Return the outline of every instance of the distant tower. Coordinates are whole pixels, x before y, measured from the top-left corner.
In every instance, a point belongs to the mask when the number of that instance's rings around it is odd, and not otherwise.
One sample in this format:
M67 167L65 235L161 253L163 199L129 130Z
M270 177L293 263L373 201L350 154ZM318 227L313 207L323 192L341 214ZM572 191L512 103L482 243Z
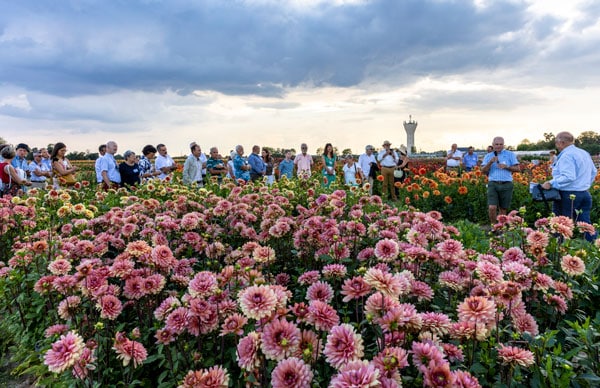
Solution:
M407 147L409 155L416 151L414 140L414 135L418 124L417 122L412 120L412 115L409 115L409 121L404 121L403 125L407 135Z

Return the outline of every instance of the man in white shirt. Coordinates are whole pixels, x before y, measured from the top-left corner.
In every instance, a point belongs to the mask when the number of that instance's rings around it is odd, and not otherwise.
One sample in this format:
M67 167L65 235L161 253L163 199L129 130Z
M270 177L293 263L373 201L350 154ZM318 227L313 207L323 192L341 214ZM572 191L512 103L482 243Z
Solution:
M177 169L177 165L175 161L167 154L167 147L163 144L158 144L156 148L159 155L156 157L155 164L155 169L161 172L158 179L164 180L168 177L170 177L172 172Z
M98 149L99 153L99 157L96 159L95 164L96 182L100 185L103 181L101 167L100 163L103 156L105 155L106 151L106 144L101 144Z
M372 167L375 174L375 167L377 167L377 161L374 152L374 147L371 145L367 145L365 148L365 153L359 156L358 163L363 184L364 183L369 182L369 194L372 195L373 187L373 175L371 172Z
M52 173L46 164L42 163L42 157L40 151L33 152L33 161L29 165L29 170L31 173L31 179L32 187L42 189L46 187L47 179L52 177Z
M381 166L381 170L383 178L382 193L382 198L385 199L388 195L388 191L392 201L396 201L397 199L394 188L394 172L397 166L398 156L396 152L391 148L391 144L387 139L383 144L384 149L380 151L378 155L378 159Z
M453 169L458 169L461 165L463 154L460 150L457 149L457 144L452 144L451 148L452 149L447 152L446 161L446 167L447 171L449 171Z

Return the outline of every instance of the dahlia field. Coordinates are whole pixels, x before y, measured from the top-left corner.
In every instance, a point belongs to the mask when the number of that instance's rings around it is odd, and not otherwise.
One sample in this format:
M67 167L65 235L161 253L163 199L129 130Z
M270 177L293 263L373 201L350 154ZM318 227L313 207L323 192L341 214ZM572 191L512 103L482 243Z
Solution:
M422 173L400 187L406 201L391 204L369 195L366 187L324 189L319 178L278 182L269 188L261 183L237 186L232 182L200 188L151 181L134 190L99 192L84 182L71 190L30 191L25 197L0 198L0 345L5 358L11 358L13 376L31 376L39 386L285 387L591 387L600 385L600 327L598 277L599 247L580 238L594 227L523 206L504 217L489 231L463 217L446 219L448 206L474 206L465 196L481 189L485 177L475 174L458 177ZM444 211L423 209L429 196L442 198ZM442 191L450 185L466 188L444 196ZM516 190L527 191L527 181Z

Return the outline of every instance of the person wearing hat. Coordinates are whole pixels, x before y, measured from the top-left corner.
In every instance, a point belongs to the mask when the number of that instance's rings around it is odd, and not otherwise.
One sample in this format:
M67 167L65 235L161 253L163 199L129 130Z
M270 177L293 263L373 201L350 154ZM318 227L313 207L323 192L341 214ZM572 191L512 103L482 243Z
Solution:
M27 144L21 143L16 146L15 151L16 149L16 155L12 162L12 166L21 174L26 173L29 171L28 167L27 156L30 150Z
M47 182L48 178L52 178L52 173L51 169L47 164L43 163L42 158L41 152L37 151L33 153L33 161L29 164L28 168L30 172L31 176L30 180L34 188L42 189L46 187Z
M363 183L368 182L369 184L369 195L372 195L373 191L373 182L374 178L379 170L377 164L377 160L374 154L374 147L371 145L367 145L365 148L365 152L359 156L358 163L362 181Z
M27 156L30 151L28 145L23 143L19 143L16 147L16 155L13 160L11 164L22 179L26 180L30 176L29 165L27 160ZM24 192L28 189L24 185L22 188Z
M392 200L396 201L397 199L394 189L394 172L397 166L399 156L391 147L391 143L387 139L383 144L383 148L378 155L378 159L381 166L381 170L383 178L382 196L384 199L389 196Z

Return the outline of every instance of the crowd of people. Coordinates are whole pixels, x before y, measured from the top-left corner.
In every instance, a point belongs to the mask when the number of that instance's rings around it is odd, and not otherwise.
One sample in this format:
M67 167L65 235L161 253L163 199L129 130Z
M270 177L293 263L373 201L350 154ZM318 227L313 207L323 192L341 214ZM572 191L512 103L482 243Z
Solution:
M316 160L308 152L308 144L301 144L301 152L293 157L291 151L285 151L285 158L276 164L268 148L254 145L250 154L245 157L243 145L237 145L227 159L223 158L217 147L211 147L208 155L203 153L199 144L193 141L190 145L190 153L183 164L182 180L185 185L203 186L209 177L215 177L219 183L226 177L238 182L263 180L272 185L276 178L303 178L312 175ZM31 187L44 188L50 185L56 188L73 186L77 181L75 175L77 167L72 165L66 157L66 144L56 143L50 154L46 148L37 149L32 155L32 162L27 159L30 150L27 144L21 143L14 147L6 144L0 145L0 176L2 183L2 192L14 195ZM561 132L556 137L557 155L552 155L552 179L542 184L545 189L556 188L561 194L561 200L554 202L554 213L589 223L592 201L589 190L597 174L597 170L589 154L574 145L574 136L568 132ZM146 145L139 156L129 149L123 155L123 162L117 164L115 158L118 148L117 142L110 141L98 147L99 156L95 163L96 183L104 189L134 186L148 179L170 180L173 173L181 166L168 154L166 144ZM511 205L513 190L513 173L520 171L520 165L514 153L504 148L504 139L496 136L481 161L471 146L463 154L454 143L446 156L446 170L450 171L455 169L469 171L478 166L488 176L487 195L489 219L492 224L496 223L498 215L506 214ZM367 182L372 195L373 179L380 174L382 178L382 197L395 202L398 198L398 189L395 183L406 178L410 160L405 145L394 149L391 142L386 140L378 153L372 145L367 145L357 161L350 155L345 157L342 169L344 184L354 186ZM328 186L337 179L336 164L338 158L331 143L326 143L321 158L323 185ZM588 233L585 238L592 239L597 236Z

